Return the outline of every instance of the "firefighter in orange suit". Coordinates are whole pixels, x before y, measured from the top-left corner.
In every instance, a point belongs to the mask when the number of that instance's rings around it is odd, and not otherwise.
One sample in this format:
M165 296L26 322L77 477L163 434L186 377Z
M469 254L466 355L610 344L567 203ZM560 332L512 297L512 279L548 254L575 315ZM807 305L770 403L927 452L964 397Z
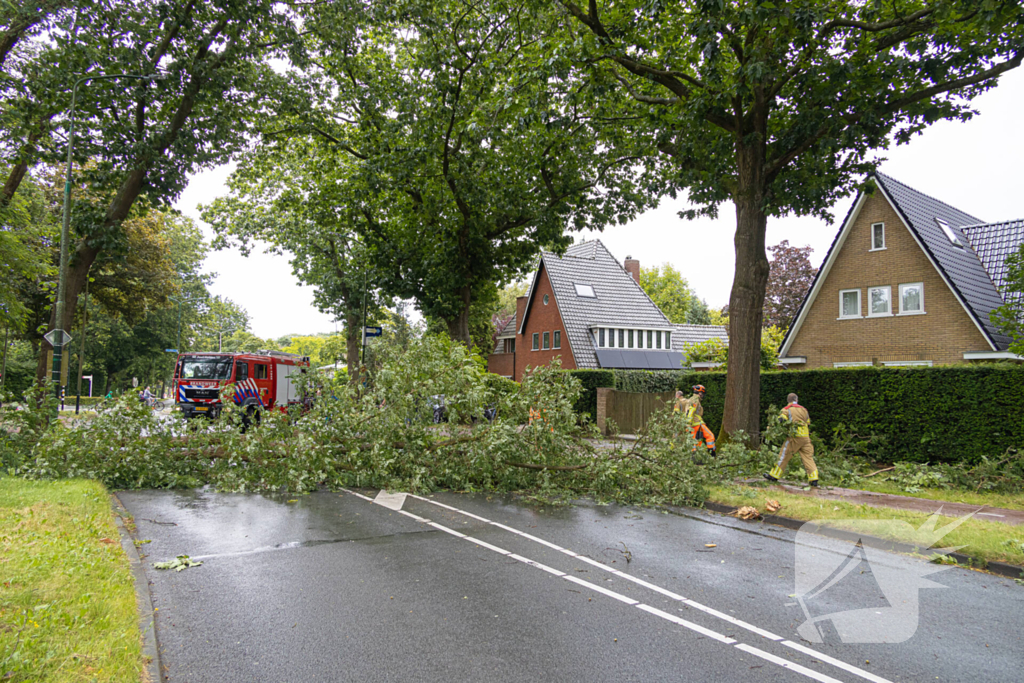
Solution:
M702 417L703 409L701 402L706 392L704 385L696 385L692 387L694 394L689 398L682 401L682 392L677 391L674 412L681 412L692 430L691 434L698 444L703 443L712 456L716 454L714 433L704 424Z
M788 423L790 427L790 436L784 444L775 467L763 476L769 481L776 482L781 478L794 452L799 453L811 487L817 487L819 483L818 472L813 458L814 448L809 436L809 430L810 420L808 411L798 404L798 396L791 392L787 398L789 404L780 412L779 421Z

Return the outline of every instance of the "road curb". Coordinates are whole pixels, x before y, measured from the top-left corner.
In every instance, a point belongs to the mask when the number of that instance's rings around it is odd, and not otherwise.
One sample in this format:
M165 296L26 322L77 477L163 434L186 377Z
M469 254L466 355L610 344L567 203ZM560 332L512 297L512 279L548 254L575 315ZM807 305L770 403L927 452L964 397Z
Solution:
M913 545L819 525L809 522L772 514L763 514L760 518L763 522L795 530L805 528L812 533L842 540L859 540L868 546L894 552L927 555L929 550ZM1024 567L996 561L987 561L956 552L950 552L946 556L955 560L962 568L983 570L998 575L1015 579L1024 578ZM706 500L704 504L705 509L721 514L729 515L739 508Z
M134 537L125 525L123 520L128 511L115 494L111 494L114 510L114 515L121 539L121 545L128 557L134 581L139 618L139 626L143 641L142 652L147 661L145 667L146 679L150 683L160 683L163 679L158 642L157 643L153 601L148 580Z

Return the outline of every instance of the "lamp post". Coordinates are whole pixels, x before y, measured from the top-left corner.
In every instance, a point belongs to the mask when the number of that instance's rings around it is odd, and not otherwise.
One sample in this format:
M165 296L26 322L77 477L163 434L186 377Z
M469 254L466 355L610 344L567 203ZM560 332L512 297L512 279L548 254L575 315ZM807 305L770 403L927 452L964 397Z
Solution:
M80 347L78 376L78 380L76 394L76 400L75 413L79 415L80 405L80 398L83 375L85 346L88 316L88 291L89 283L87 279L85 289L85 295L83 307L83 315ZM92 383L90 378L90 398L91 396L91 389Z
M66 286L66 272L68 261L68 250L70 215L71 208L70 204L73 163L73 153L75 126L75 113L78 86L88 81L127 78L141 80L155 80L159 75L114 74L106 75L86 76L75 81L73 85L68 140L68 151L66 177L63 198L63 214L60 247L60 260L55 325L51 342L53 349L52 379L55 385L55 392L59 400L61 392L61 372L62 350L67 341L63 327Z

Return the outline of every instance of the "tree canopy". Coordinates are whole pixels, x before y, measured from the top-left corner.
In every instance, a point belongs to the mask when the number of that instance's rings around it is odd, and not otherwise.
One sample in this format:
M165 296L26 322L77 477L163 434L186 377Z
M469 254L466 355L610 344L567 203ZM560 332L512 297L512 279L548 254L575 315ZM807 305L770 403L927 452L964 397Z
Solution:
M784 240L778 244L767 248L771 254L770 269L764 304L764 323L768 326L776 326L785 330L789 326L813 282L817 269L812 266L809 257L813 250L810 246L800 247L790 246L788 240Z

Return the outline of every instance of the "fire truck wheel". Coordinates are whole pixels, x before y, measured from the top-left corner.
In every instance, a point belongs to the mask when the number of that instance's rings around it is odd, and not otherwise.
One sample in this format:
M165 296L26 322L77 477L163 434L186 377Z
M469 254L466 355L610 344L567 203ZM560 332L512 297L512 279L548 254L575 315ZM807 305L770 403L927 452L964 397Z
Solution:
M251 426L259 426L261 419L261 411L254 405L249 405L246 411L242 418L242 424L241 433L245 433Z

